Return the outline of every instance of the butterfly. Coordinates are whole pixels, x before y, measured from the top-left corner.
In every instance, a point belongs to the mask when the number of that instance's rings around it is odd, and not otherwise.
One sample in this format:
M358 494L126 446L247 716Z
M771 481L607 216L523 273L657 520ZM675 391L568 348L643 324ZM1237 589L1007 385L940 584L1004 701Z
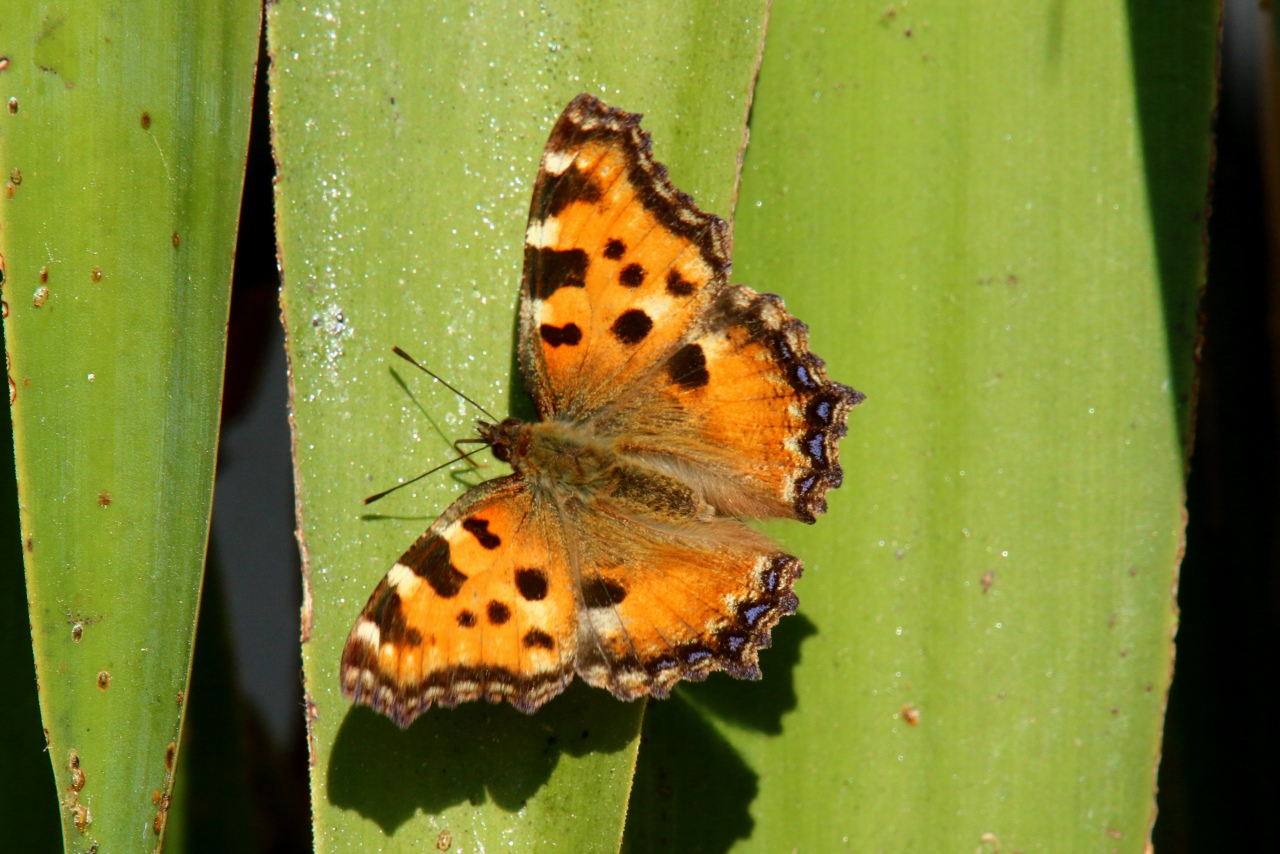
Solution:
M729 229L671 184L635 114L615 109L584 92L569 104L552 129L535 183L525 241L519 315L519 365L541 420L478 422L479 439L514 472L466 491L404 554L375 589L350 633L340 660L343 694L407 726L426 709L485 698L532 713L563 690L576 675L624 700L666 696L679 679L702 681L714 670L758 680L758 657L778 619L797 610L793 585L803 566L742 520L783 517L810 523L826 509L826 493L843 481L837 448L850 410L864 395L827 378L822 360L809 351L806 326L787 312L781 298L730 283Z

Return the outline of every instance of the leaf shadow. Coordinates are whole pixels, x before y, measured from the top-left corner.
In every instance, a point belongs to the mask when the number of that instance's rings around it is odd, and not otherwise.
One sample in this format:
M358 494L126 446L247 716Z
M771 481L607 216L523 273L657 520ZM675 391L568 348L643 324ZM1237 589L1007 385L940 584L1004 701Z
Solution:
M404 732L388 719L362 706L349 708L340 725L328 766L327 785L330 804L355 811L377 824L389 836L419 811L432 815L465 802L477 806L489 801L506 812L516 812L547 783L564 753L576 758L592 753L614 753L627 747L637 737L643 704L621 704L606 692L594 689L578 681L534 715L526 715L505 704L467 703L455 709L432 709Z

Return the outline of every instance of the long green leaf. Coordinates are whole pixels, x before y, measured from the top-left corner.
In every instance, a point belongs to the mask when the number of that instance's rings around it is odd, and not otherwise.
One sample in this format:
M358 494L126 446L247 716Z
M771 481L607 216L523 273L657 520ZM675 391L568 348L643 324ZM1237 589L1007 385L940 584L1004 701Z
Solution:
M1218 6L1084 1L852 3L810 0L776 7L753 112L736 238L736 279L785 295L835 377L867 393L842 447L846 483L813 529L779 525L775 530L806 563L799 617L780 624L758 688L713 680L649 711L627 833L633 851L800 851L1142 851L1149 836L1175 617L1173 596L1183 532L1183 484L1197 293L1203 282L1202 226L1208 172Z
M245 155L260 11L249 1L150 3L8 3L0 27L0 89L0 165L9 182L0 204L0 249L5 269L6 335L16 398L12 406L27 585L41 704L58 791L45 796L62 799L63 839L66 850L138 851L158 848L180 731L209 517L232 256Z
M314 831L318 850L415 850L450 839L452 849L616 851L631 777L642 704L621 705L603 692L576 685L533 717L483 703L430 712L405 733L365 708L350 708L338 690L341 646L368 595L394 560L465 486L501 473L499 465L430 478L362 513L361 498L452 456L451 440L471 434L475 413L391 356L392 344L405 348L495 411L531 414L512 361L515 307L530 191L550 125L572 96L589 89L617 106L647 113L658 157L670 165L675 181L709 210L731 214L749 98L763 36L764 0L710 4L694 0L672 2L420 3L360 2L341 6L275 3L269 17L284 300L292 372L297 481L308 584L304 657L312 742Z

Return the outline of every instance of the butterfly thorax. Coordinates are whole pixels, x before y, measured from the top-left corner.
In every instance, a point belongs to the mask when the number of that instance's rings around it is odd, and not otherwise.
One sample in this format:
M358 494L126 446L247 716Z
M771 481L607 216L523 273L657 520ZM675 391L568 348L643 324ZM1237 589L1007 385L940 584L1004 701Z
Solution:
M607 502L618 511L631 516L656 517L673 521L708 517L713 512L707 503L687 484L643 462L618 452L613 439L595 435L588 425L556 420L528 423L510 418L497 425L480 422L480 436L490 443L495 457L510 464L516 473L528 482L531 489L561 503L574 499L586 503Z

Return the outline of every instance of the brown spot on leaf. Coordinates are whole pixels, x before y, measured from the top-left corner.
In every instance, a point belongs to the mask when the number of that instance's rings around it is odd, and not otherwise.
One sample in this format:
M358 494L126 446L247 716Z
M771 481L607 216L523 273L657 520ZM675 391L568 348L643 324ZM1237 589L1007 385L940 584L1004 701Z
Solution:
M167 771L171 772L173 771L176 755L176 744L171 742L166 748L164 762Z
M11 97L8 102L8 110L11 115L17 115L19 105L17 97Z
M104 691L109 688L112 678L111 674L106 669L99 672L96 682L99 689Z
M148 111L144 111L141 115L140 123L143 130L149 130L153 121Z
M990 590L994 583L994 571L989 570L981 577L980 582L983 589L983 593L986 594Z
M450 849L452 842L452 837L451 833L448 829L444 829L439 834L436 841L436 846L437 850L443 852Z
M101 281L103 277L103 272L101 268L95 266L91 272L91 280L96 283Z
M102 507L106 507L110 505L112 501L112 495L106 490L100 492L97 498L97 503Z
M47 266L42 266L39 272L39 282L42 284L46 284L48 280L48 275L49 275Z
M179 233L175 231L172 234L171 240L174 248L179 248L180 244L180 238Z
M16 186L22 184L23 177L19 168L15 167L11 169L10 176L10 181Z
M919 709L910 704L904 704L901 710L902 719L910 726L915 726L919 724L922 716Z

